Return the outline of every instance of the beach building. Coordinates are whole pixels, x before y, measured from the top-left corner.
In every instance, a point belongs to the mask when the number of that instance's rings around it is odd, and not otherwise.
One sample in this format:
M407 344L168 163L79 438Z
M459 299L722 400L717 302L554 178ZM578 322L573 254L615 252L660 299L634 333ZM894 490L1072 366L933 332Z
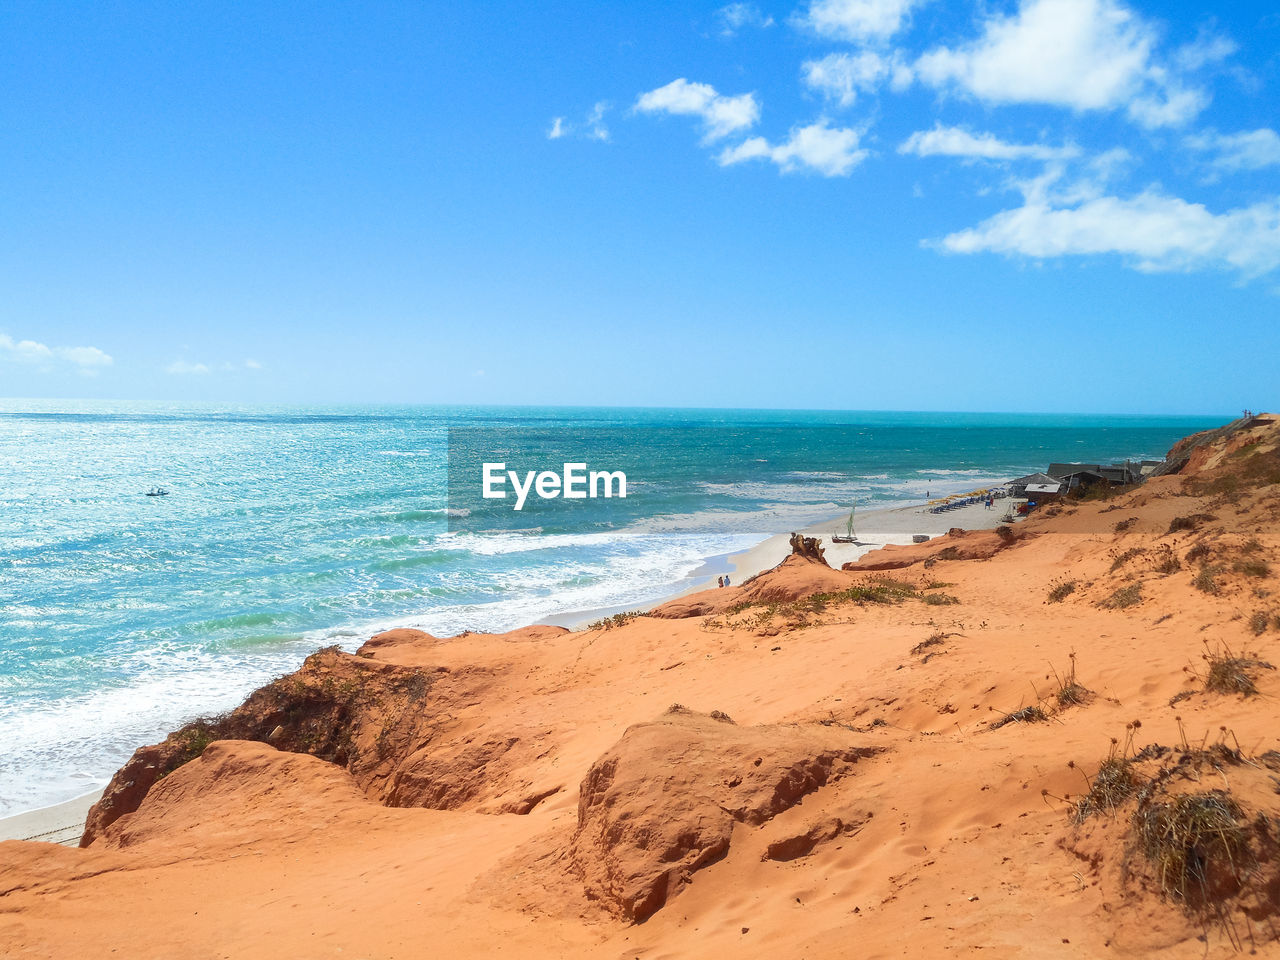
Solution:
M1106 480L1102 466L1097 464L1063 463L1052 463L1048 468L1046 472L1054 479L1064 484L1064 493L1082 486L1089 486Z
M1042 500L1058 496L1064 491L1064 482L1044 473L1037 473L1010 481L1008 486L1011 497L1024 498L1032 500Z

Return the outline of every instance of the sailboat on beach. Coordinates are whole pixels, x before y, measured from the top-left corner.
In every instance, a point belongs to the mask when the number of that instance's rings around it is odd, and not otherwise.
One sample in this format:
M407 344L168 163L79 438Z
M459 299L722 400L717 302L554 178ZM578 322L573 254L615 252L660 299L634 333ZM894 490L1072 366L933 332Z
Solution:
M834 532L831 538L833 543L841 543L854 544L858 543L854 530L854 516L856 508L856 500L852 505L846 524L846 531L844 536Z

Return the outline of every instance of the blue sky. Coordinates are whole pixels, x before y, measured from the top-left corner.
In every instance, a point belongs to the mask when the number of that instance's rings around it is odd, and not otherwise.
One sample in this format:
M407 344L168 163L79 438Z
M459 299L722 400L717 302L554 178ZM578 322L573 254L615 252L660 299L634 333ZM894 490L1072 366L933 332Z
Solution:
M1117 0L802 0L790 3L292 4L184 5L4 3L0 21L0 396L245 401L583 404L1207 413L1280 407L1275 370L1280 353L1280 14L1267 4L1122 3Z

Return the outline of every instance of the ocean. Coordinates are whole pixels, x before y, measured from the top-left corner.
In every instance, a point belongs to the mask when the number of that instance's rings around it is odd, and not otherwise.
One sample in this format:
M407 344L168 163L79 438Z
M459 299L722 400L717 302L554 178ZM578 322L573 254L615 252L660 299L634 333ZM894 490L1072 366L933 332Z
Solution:
M686 587L708 561L846 510L893 506L988 485L1065 460L1093 462L1161 457L1178 438L1226 419L1051 415L534 408L257 407L0 400L0 816L59 802L101 786L132 752L192 718L221 713L325 644L354 649L372 633L394 626L416 626L442 636L470 630L505 630L572 611L610 610L648 605ZM627 500L581 500L557 513L516 512L503 502L458 501L459 465L450 491L449 437L483 455L543 456L555 465L581 447L613 469L624 463L630 487ZM153 487L166 488L168 497L144 496Z

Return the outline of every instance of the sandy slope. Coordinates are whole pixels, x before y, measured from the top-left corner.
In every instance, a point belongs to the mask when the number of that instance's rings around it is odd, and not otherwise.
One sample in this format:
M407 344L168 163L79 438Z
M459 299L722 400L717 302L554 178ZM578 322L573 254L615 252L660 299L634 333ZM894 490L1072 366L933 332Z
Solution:
M799 558L756 582L778 592L751 607L724 609L715 590L716 612L571 633L549 628L439 640L410 630L380 636L354 656L327 652L243 708L232 733L156 781L178 747L154 748L112 783L87 850L13 841L0 844L0 955L11 956L695 957L1229 956L1232 936L1274 956L1278 882L1246 911L1232 900L1209 926L1160 893L1127 832L1129 807L1076 824L1070 812L1108 752L1224 740L1237 758L1199 764L1178 790L1235 788L1250 812L1280 816L1265 757L1280 746L1276 671L1256 667L1256 697L1203 692L1204 651L1225 645L1280 664L1280 488L1265 476L1223 481L1273 453L1280 428L1269 422L1218 439L1213 450L1191 451L1190 477L1161 477L1132 493L1029 520L985 559L948 559L992 532L897 550L891 573L831 569ZM1060 708L1053 696L1073 654L1087 702ZM886 575L914 586L913 595L874 602ZM1009 713L1039 703L1049 720L993 725ZM1048 603L1052 586L1072 580L1074 591ZM863 601L827 596L853 586ZM1275 867L1261 855L1258 877Z

